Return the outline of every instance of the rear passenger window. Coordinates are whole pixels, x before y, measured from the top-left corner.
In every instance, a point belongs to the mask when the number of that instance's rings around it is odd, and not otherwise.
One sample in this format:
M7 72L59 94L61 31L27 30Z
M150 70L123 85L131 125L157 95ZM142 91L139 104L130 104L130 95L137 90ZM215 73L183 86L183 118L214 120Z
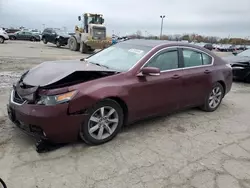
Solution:
M184 66L185 67L192 67L199 66L203 64L203 60L202 55L200 52L198 52L191 50L187 49L183 49Z
M212 59L211 56L205 55L207 54L202 53L203 60L203 64L206 65L208 65L212 63Z
M204 65L208 65L212 63L212 57L211 57L208 55L204 53L195 51L193 50L187 49L183 49L184 66L185 67L192 67Z

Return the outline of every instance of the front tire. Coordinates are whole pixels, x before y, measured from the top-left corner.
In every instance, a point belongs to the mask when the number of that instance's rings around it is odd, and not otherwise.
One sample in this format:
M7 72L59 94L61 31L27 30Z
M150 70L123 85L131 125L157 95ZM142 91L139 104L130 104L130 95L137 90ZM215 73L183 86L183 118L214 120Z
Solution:
M56 45L58 48L62 46L61 45L59 41L57 39L56 44Z
M4 37L0 36L0 43L3 44L5 40Z
M10 36L10 40L16 40L16 37L14 36Z
M76 39L74 38L76 37L70 37L68 41L68 43L70 50L75 51L79 51L80 47L80 44L78 44Z
M47 44L47 42L46 38L44 38L42 39L44 44Z
M223 86L218 82L214 84L212 89L211 91L206 98L205 101L204 105L200 108L203 108L201 109L207 112L212 112L216 110L220 105L224 96L225 91L224 90Z
M87 111L88 117L87 115L86 119L81 126L80 137L88 144L93 145L97 145L105 143L111 140L117 135L121 128L123 124L123 119L124 117L123 110L119 104L115 101L110 99L106 99L99 102L94 106L88 110Z

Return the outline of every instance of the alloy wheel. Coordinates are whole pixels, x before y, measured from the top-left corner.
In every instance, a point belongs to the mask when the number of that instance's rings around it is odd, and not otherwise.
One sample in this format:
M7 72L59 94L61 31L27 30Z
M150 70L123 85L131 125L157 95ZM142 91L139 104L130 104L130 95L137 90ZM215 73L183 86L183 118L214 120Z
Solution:
M213 109L217 107L220 103L222 98L222 93L221 88L217 86L218 87L214 87L210 95L209 99L208 103L209 101L209 107Z
M88 131L91 136L92 137L97 140L103 140L109 137L114 133L118 126L119 120L119 116L117 111L113 108L109 106L105 106L96 110L91 116L88 122Z
M3 43L4 41L4 40L1 36L0 38L0 43Z

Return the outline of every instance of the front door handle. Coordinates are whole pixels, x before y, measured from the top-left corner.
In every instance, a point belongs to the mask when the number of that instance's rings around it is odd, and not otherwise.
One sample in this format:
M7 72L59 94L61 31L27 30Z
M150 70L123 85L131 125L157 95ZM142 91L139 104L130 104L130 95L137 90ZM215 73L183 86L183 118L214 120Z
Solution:
M175 74L177 75L172 76L172 79L179 79L180 77L180 75Z
M209 70L205 70L204 73L206 74L210 74L212 72Z

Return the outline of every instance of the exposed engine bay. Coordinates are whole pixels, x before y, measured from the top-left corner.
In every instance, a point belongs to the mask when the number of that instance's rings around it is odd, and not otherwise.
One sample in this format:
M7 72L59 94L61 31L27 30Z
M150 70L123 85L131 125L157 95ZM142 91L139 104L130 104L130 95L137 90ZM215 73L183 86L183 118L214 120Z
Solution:
M28 85L23 82L23 79L28 72L27 70L26 74L25 72L15 86L14 84L13 87L14 89L21 98L28 101L31 103L35 102L38 96L37 96L39 89L55 89L69 86L86 82L104 77L113 75L118 73L119 72L105 71L76 71L61 79L51 84L44 86L34 86Z

